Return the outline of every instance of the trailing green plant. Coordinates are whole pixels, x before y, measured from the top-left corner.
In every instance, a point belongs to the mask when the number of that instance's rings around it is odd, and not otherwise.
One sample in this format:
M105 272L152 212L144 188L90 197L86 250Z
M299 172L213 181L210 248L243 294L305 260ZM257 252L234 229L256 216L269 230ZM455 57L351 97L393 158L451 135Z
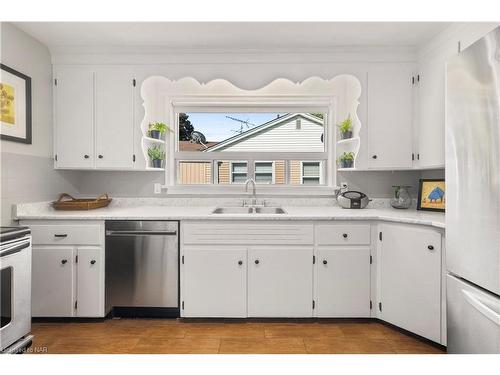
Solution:
M344 133L352 130L352 120L349 113L347 118L338 124L337 127L339 128L340 132Z
M171 131L170 127L164 123L160 122L155 122L157 123L150 123L149 126L149 132L151 132L153 130L159 131L162 135L163 134L167 131Z
M344 152L338 159L338 161L343 162L355 161L354 160L354 153L352 152Z
M164 160L165 158L165 153L161 147L156 145L149 148L148 149L148 156L153 160Z

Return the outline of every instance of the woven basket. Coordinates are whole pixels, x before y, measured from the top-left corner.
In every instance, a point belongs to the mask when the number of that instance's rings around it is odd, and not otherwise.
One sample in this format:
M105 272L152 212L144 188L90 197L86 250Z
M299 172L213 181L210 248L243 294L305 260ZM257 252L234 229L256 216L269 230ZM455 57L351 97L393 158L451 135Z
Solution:
M76 199L70 195L66 193L62 193L57 201L52 203L53 207L57 210L88 210L100 208L108 206L112 199L108 197L107 193L103 194L95 199ZM70 199L63 200L68 197Z

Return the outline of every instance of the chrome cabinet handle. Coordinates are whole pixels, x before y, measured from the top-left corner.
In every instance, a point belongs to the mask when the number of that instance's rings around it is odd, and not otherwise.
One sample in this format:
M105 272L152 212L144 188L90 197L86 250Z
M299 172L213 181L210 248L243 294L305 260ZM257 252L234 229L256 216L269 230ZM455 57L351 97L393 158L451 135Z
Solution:
M87 158L91 157L87 154L85 154L84 157L85 159L89 159Z
M96 262L96 260L91 260L90 263L92 265L94 265Z
M98 155L98 158L101 159L103 158L103 155L99 154L101 155Z
M327 260L323 260L323 264L326 265L327 265L328 261L327 263Z
M343 233L342 237L343 235L343 238L347 238L348 236L348 234L347 233Z
M61 259L61 264L63 264L63 265L67 263L67 259L63 259L62 261Z
M69 235L65 234L54 234L54 237L59 238L65 238Z
M429 245L428 248L430 250L434 250L434 246L433 245Z
M260 263L258 259L257 259L253 262L257 265Z

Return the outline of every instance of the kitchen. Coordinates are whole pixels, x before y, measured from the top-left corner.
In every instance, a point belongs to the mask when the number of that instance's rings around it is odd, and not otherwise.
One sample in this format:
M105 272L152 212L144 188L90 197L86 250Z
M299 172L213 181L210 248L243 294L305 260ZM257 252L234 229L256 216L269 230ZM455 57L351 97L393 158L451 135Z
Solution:
M498 85L500 22L367 22L293 23L1 22L2 139L1 144L2 306L1 351L12 353L91 354L500 354L500 278L498 174L499 161ZM278 28L280 39L267 38Z

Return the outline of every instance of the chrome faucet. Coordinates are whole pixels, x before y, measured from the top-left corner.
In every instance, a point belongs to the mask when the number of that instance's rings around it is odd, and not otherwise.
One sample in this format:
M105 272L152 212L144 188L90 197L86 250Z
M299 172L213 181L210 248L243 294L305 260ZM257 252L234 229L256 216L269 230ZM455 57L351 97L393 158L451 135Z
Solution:
M245 181L245 192L249 193L248 192L249 185L252 184L252 199L251 204L252 206L256 205L256 183L254 179L252 178L250 178Z

